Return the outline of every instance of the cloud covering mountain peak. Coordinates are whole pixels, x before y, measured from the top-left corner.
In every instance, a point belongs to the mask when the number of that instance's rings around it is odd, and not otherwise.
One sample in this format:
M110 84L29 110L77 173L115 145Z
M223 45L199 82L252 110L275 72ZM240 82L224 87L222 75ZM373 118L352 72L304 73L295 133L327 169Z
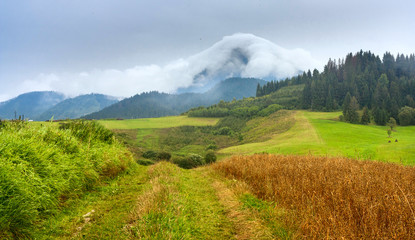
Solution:
M193 70L194 79L193 84L201 82L199 75L203 76L203 80L210 81L211 79L227 77L247 77L264 78L279 79L292 76L309 69L314 68L319 65L319 62L312 58L310 54L306 51L301 49L295 49L291 50L285 49L265 39L249 34L238 33L231 36L227 36L208 49L188 58L189 70Z
M217 81L229 77L249 77L278 79L293 76L302 71L317 67L322 65L311 57L310 53L301 49L295 49L291 50L283 48L267 40L251 34L238 33L230 36L226 36L211 47L190 57L178 59L169 63L164 66L152 65L136 66L125 70L110 69L102 70L98 69L86 72L78 73L40 74L35 78L24 81L20 87L23 91L48 90L60 91L69 95L75 95L93 92L125 97L146 91L156 90L166 92L174 92L179 89L212 85Z

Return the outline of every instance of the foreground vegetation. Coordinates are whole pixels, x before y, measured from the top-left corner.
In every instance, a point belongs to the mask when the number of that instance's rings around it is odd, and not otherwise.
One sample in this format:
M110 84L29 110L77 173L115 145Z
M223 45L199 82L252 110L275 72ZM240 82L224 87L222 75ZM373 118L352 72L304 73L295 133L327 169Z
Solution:
M210 168L206 167L190 170L184 170L168 162L160 162L151 166L140 166L133 163L128 170L113 179L109 179L95 189L84 194L81 198L69 200L63 211L44 222L41 227L34 230L33 235L34 239L272 239L285 238L289 237L289 232L280 225L280 220L284 215L267 202L260 200L250 193L246 185L225 179Z
M214 165L214 169L233 179L247 183L255 195L265 200L275 202L278 207L294 212L293 219L285 219L287 224L293 228L298 227L298 231L294 236L317 239L327 238L332 239L411 239L415 237L415 225L413 207L415 203L415 189L413 182L415 175L415 168L369 161L359 161L341 158L330 158L307 156L291 156L255 155L243 157L233 157L226 161Z
M86 191L91 190L104 179L113 177L126 169L132 161L132 157L128 150L117 142L113 137L113 133L94 122L73 122L67 123L58 128L54 126L48 126L48 122L41 125L31 125L21 121L7 122L2 121L0 127L0 191L0 238L12 238L30 237L33 229L39 222L59 212L63 203L68 199L78 197Z
M101 123L116 129L111 132L95 122L37 123L8 122L0 130L2 145L1 179L3 209L10 209L1 215L1 238L70 239L259 239L335 238L412 238L414 225L412 211L415 200L410 182L414 177L413 168L384 163L312 156L317 155L350 156L356 158L402 162L409 165L413 164L414 127L397 127L389 138L385 127L370 125L358 125L338 121L339 112L323 113L279 109L264 116L242 117L228 116L221 118L190 118L186 116L135 120L106 120ZM257 155L224 159L230 155L249 154L262 152L304 155L300 156ZM220 163L212 164L214 155L219 155ZM134 157L119 143L124 143L133 153ZM187 170L201 165L207 166Z

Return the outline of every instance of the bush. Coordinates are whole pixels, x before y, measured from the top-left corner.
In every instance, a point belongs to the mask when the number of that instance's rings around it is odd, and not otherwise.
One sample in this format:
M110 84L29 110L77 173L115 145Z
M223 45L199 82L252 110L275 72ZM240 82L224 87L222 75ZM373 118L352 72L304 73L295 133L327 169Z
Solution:
M208 151L210 152L207 152L205 156L205 160L206 164L208 164L216 162L217 158L214 152L212 151Z
M232 134L232 130L228 127L223 127L219 129L218 130L213 132L215 136L216 135L224 135L228 136Z
M217 145L215 144L209 144L206 148L206 150L216 150L217 149Z
M153 165L154 163L154 161L147 159L139 159L138 158L137 163L144 166Z
M156 159L159 160L165 160L167 161L171 159L171 154L167 152L159 152L158 154L157 152Z
M150 150L145 152L144 152L142 156L145 158L149 159L156 160L157 154L158 153L152 150Z
M407 126L415 123L415 109L407 106L406 106L402 108L401 109L398 115L399 121L401 126Z
M203 159L200 155L194 154L192 154L186 157L175 157L172 162L182 168L186 169L190 169L203 165L205 163Z
M280 110L284 108L281 105L277 104L272 104L270 105L264 109L260 110L258 114L259 116L263 116L263 117L271 115L271 114Z

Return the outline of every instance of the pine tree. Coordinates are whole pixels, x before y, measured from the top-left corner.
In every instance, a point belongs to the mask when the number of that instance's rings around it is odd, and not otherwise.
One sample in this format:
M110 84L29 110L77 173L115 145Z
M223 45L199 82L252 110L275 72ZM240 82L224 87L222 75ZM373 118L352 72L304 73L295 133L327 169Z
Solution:
M345 120L349 122L352 123L358 123L359 121L359 116L357 111L359 110L359 105L356 98L353 96L351 99L351 101L348 110L348 114L347 112L348 119Z
M348 112L349 106L350 108L351 96L349 92L348 91L344 99L343 104L343 115L345 119L349 118L346 116Z
M257 85L256 93L256 97L258 97L262 96L261 91L261 87L259 83Z
M365 125L369 124L370 122L370 116L368 108L365 106L363 109L363 113L361 119L361 123Z

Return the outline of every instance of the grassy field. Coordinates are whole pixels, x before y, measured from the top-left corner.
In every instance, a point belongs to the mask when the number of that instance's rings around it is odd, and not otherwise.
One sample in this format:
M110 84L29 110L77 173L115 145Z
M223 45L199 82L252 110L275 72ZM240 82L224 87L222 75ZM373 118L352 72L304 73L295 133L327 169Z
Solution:
M213 148L221 162L190 170L181 169L170 162L155 160L151 166L141 166L132 161L120 174L99 181L87 191L61 202L56 212L38 220L35 228L31 229L31 236L35 239L251 239L346 238L354 239L385 238L408 238L415 235L412 209L414 205L413 168L392 164L344 159L319 158L313 155L325 155L396 162L410 165L415 163L415 127L397 127L391 138L387 135L385 126L345 124L336 120L340 113L327 113L281 110L269 116L241 121L240 126L236 119L227 119L239 127L224 135L216 133L224 126L224 120L209 118L190 118L183 116L129 120L103 120L98 122L112 129L118 139L136 155L135 161L140 162L144 152L149 150L170 152L174 158L194 153L202 155ZM304 156L290 156L258 155L243 157L237 156L221 161L224 156L245 155L262 152ZM55 143L56 139L62 139L62 143L68 142L59 134L54 134L48 141ZM43 128L47 123L34 123L33 128ZM76 157L85 158L82 150ZM90 151L86 140L83 147ZM54 122L52 131L58 131ZM16 137L10 134L10 142ZM0 236L11 237L0 232ZM108 157L103 155L104 163Z
M281 212L277 212L273 206L257 198L249 192L245 185L228 180L207 167L191 170L183 170L170 163L161 162L151 166L133 166L125 173L111 180L80 198L67 203L62 213L42 223L42 226L34 231L33 235L35 239L271 239L286 238L290 232L273 220L281 218Z
M407 164L415 164L415 126L403 127L397 127L391 138L387 137L386 126L363 125L351 124L332 120L339 116L340 112L327 113L298 111L293 119L295 123L289 130L281 133L277 133L269 140L262 142L249 143L231 147L220 150L219 153L230 155L239 154L249 154L265 152L269 153L290 154L302 155L307 154L319 155L340 156L363 159L369 159ZM399 142L394 142L396 138Z
M216 124L219 119L217 118L190 118L186 116L170 116L172 117L150 118L135 119L119 120L99 120L98 122L102 125L109 129L152 129L167 128L190 125L191 126L203 126L212 125Z

